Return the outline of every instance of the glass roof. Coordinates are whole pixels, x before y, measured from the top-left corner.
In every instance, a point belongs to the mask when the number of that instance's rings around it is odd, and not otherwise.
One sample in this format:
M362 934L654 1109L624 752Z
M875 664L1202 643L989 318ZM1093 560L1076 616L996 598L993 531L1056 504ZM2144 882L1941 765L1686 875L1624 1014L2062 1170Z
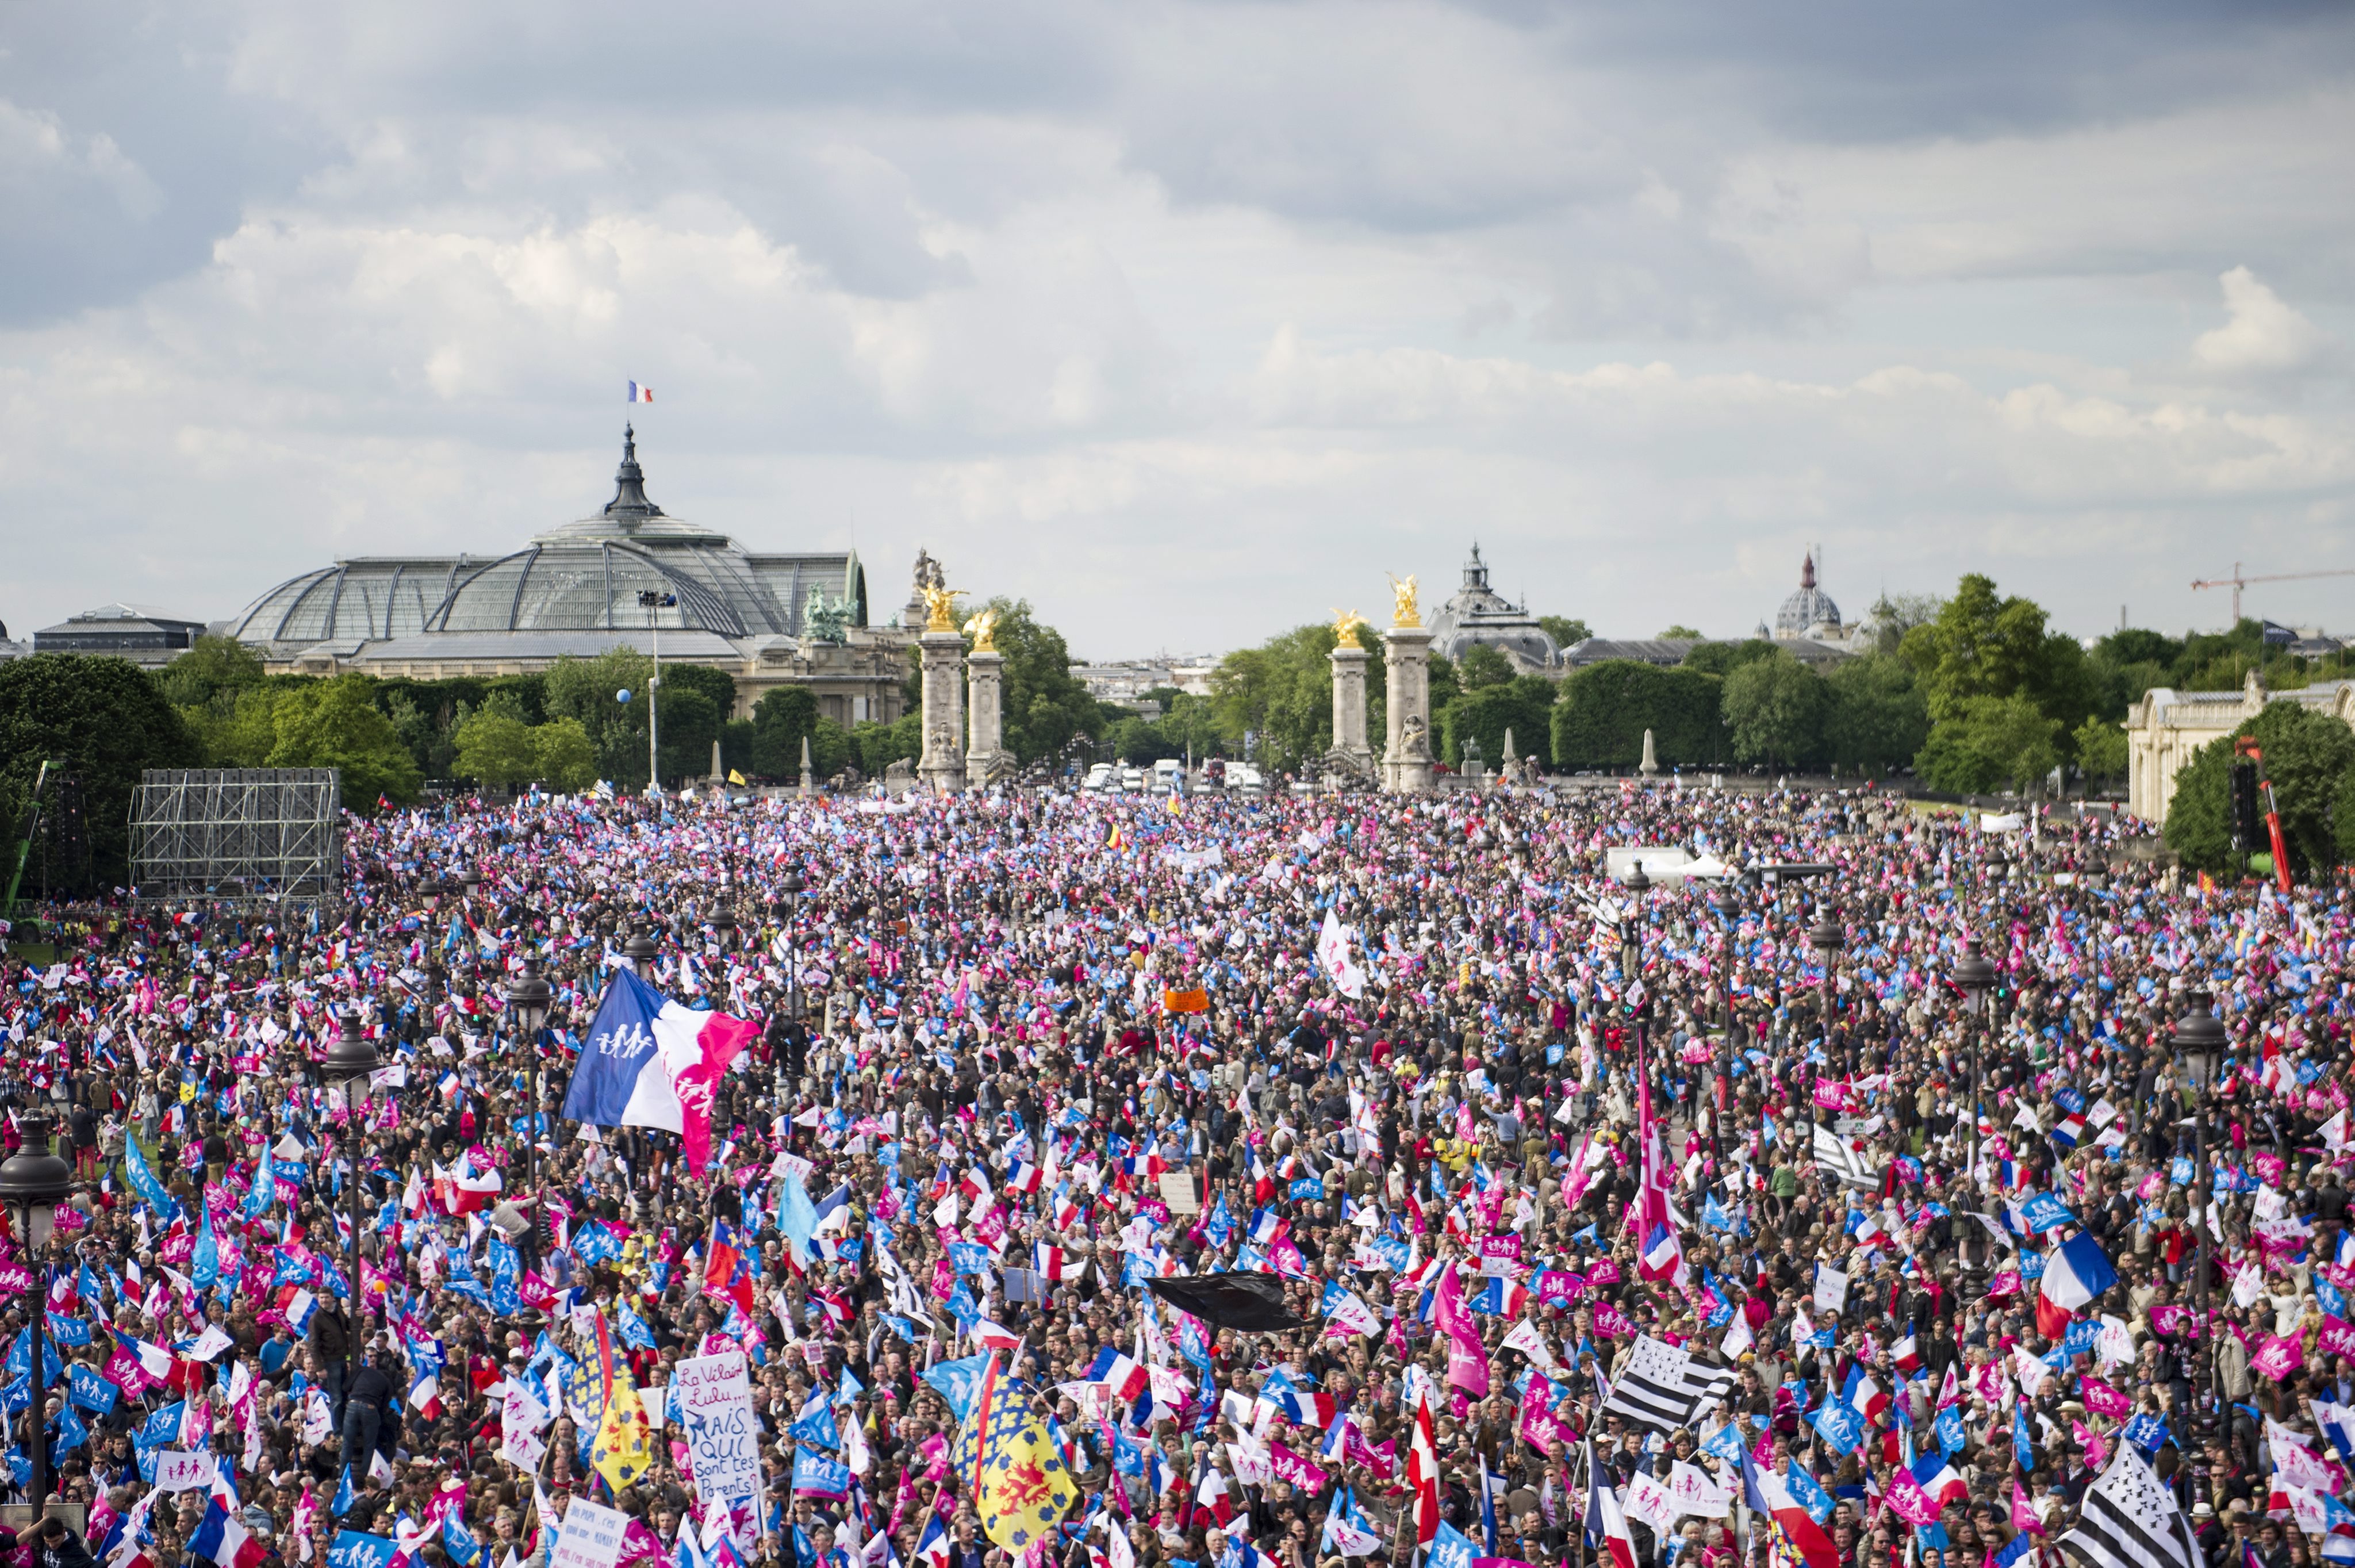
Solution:
M797 635L812 588L852 603L851 624L866 625L865 578L855 553L752 557L730 537L667 516L645 496L633 432L627 431L613 500L590 517L545 531L524 549L505 557L358 557L298 576L270 591L230 623L230 635L248 643L353 644L428 634L667 630L703 631L731 638ZM676 600L652 611L639 603L642 592Z

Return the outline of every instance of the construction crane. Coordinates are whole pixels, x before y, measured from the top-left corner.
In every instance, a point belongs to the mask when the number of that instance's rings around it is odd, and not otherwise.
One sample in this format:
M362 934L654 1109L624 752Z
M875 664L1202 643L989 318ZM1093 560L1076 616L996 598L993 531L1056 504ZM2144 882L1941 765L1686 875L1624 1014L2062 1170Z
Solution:
M2232 590L2232 625L2237 627L2241 619L2241 594L2246 584L2330 577L2355 576L2355 569L2337 569L2243 577L2241 571L2241 562L2235 561L2232 577L2224 579L2194 581L2190 586L2195 590L2229 587Z

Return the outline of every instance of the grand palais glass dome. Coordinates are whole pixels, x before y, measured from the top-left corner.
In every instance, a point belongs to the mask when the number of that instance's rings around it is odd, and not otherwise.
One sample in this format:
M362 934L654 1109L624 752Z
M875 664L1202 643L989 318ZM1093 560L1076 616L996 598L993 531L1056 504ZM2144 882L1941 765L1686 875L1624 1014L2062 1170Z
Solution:
M651 627L660 626L666 655L753 657L767 645L803 637L814 592L850 626L868 625L866 579L856 554L753 554L727 535L669 516L648 498L632 429L626 429L613 498L598 512L538 534L525 549L505 556L369 556L341 560L277 585L219 630L281 659L314 648L345 661L391 662L471 657L532 660L601 650L621 641L642 646ZM650 611L641 603L644 592L676 601Z

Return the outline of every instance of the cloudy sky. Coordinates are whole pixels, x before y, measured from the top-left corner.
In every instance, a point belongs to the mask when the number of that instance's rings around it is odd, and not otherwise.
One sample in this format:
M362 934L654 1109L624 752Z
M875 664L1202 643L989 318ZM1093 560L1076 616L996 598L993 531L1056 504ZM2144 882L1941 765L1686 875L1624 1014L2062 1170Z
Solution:
M1844 607L1987 571L2074 631L2222 624L2228 605L2193 577L2355 565L2355 14L2340 4L1611 5L888 0L658 7L587 0L415 0L395 6L89 0L13 10L0 56L0 191L15 233L0 293L0 619L17 635L111 598L226 616L279 580L342 554L506 549L607 496L630 377L658 389L638 427L655 498L757 549L858 548L883 604L899 601L920 543L973 592L1026 594L1091 657L1230 647L1346 606L1388 618L1384 572L1415 572L1442 597L1476 538L1506 592L1625 636L1682 622L1729 635L1772 613L1814 540ZM2355 633L2355 578L2252 588L2248 612Z

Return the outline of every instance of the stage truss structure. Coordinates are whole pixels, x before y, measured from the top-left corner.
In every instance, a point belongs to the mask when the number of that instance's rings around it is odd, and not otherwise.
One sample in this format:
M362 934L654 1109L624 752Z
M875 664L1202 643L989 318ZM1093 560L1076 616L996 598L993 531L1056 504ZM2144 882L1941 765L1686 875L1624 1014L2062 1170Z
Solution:
M141 901L254 903L335 900L342 888L340 776L336 769L261 769L258 770L145 770L133 795L131 824L133 882Z

